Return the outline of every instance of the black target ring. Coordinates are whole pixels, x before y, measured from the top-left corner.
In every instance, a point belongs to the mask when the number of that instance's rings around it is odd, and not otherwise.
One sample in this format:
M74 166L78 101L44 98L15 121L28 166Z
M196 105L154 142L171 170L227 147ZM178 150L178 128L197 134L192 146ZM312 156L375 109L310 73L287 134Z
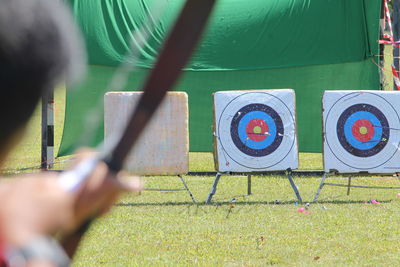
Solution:
M284 128L281 117L279 115L274 109L266 105L257 103L247 105L242 108L236 113L231 122L230 132L232 140L235 145L239 150L247 155L254 157L263 157L268 155L274 152L281 144L283 139L284 133ZM270 122L270 126L276 130L274 135L267 137L273 139L268 142L268 145L259 149L255 149L248 146L239 136L244 134L239 132L239 125L244 118L250 114L256 112L261 112L273 120Z
M353 105L346 109L340 116L337 123L337 135L340 143L346 151L355 156L364 158L373 156L377 154L383 150L387 144L390 136L390 127L388 121L386 117L379 109L374 106L364 103ZM370 141L374 142L373 147L366 149L360 149L350 142L348 138L349 134L347 134L347 138L345 132L349 132L348 126L346 124L350 118L359 113L359 114L363 113L368 114L379 121L372 126L376 127L379 131L379 135L376 136L380 139ZM360 119L364 119L361 115Z

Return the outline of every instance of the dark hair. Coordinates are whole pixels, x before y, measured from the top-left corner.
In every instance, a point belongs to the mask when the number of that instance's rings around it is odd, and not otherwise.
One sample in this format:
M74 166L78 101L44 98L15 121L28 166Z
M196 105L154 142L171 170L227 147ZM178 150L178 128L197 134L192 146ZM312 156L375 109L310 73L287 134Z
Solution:
M42 96L55 87L58 82L65 78L72 78L82 70L84 56L78 32L67 9L60 0L0 0L0 151L15 131L22 127L29 119Z

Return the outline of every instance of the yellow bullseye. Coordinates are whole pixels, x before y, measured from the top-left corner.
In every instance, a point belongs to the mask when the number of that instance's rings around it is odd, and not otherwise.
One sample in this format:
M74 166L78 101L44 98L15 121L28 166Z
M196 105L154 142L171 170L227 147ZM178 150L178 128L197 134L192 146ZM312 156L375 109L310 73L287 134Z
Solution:
M254 132L254 133L258 134L261 133L262 130L261 127L257 126L255 126L253 130Z
M368 131L367 127L363 126L359 128L359 132L364 135L368 133Z

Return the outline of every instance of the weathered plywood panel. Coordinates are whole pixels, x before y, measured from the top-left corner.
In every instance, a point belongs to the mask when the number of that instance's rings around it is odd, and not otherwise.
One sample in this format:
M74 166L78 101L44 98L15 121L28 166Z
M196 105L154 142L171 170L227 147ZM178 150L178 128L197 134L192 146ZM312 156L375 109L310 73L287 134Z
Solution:
M125 168L127 171L140 175L167 175L184 174L188 172L188 155L189 147L188 124L188 97L186 93L182 92L168 92L166 97L149 124L142 134L136 145L126 161ZM141 96L142 92L110 92L105 95L105 138L108 140L123 130L132 111Z

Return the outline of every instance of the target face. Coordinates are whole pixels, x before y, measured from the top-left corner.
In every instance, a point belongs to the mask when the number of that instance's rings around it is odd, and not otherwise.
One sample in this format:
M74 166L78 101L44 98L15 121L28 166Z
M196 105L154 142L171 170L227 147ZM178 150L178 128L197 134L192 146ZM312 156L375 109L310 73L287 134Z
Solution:
M384 114L377 108L368 104L363 103L361 104L356 104L346 109L338 119L337 128L337 134L340 142L344 149L353 155L360 157L370 157L375 155L384 149L389 139L390 131L388 122Z
M260 157L266 156L274 152L280 145L282 141L284 133L284 129L281 117L278 114L274 109L266 105L257 103L259 104L250 104L240 109L233 118L231 124L231 137L234 143L239 150L249 156Z
M366 91L348 92L338 91L340 92L329 92L324 95L324 129L325 133L324 144L325 149L324 164L331 169L335 169L350 172L366 170L370 171L379 168L385 169L387 164L394 156L398 150L400 141L399 132L394 132L394 129L399 129L400 123L399 116L391 103L386 99L388 95L384 93L383 95Z
M265 90L267 91L239 92L241 91L219 92L214 95L215 99L216 119L216 128L219 168L220 171L243 171L266 170L273 168L284 169L297 167L297 154L296 129L294 114L294 92L291 90Z

